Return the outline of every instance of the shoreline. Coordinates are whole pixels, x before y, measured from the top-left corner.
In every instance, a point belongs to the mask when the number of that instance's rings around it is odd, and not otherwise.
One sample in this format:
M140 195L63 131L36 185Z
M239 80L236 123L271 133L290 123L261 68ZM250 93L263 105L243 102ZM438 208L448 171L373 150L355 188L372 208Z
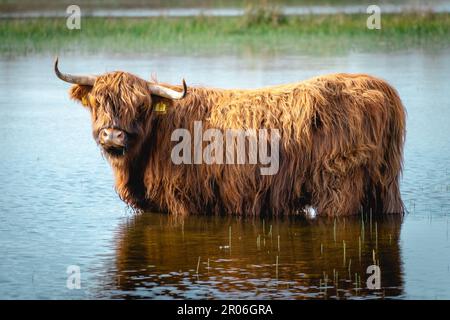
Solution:
M354 51L361 52L398 50L416 48L431 50L450 47L450 13L422 13L382 14L381 19L381 30L369 30L366 25L368 14L349 14L286 16L276 11L252 13L241 17L201 17L116 18L81 18L81 30L68 30L65 18L0 19L0 55L4 56L51 52L76 53L143 53L151 51L164 52L173 51L181 53L192 52L228 53L245 52L332 53Z
M111 8L107 9L85 8L81 6L81 12L84 17L96 18L159 18L170 17L175 18L188 17L192 18L201 16L212 17L243 17L251 7L221 7L217 8L201 7L159 8ZM301 5L277 7L277 6L267 8L272 9L276 9L282 14L286 16L321 15L346 14L366 14L368 4L348 4L346 5ZM382 14L395 14L421 12L438 13L450 13L450 3L422 4L415 3L411 4L405 3L393 4L383 3L379 4ZM64 7L60 9L49 9L25 11L0 12L0 19L23 19L46 18L64 18L68 16Z

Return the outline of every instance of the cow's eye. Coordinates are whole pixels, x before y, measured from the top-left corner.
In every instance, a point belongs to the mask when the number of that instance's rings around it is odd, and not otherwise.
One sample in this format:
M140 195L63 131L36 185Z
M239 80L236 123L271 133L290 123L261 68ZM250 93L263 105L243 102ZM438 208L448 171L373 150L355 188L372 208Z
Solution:
M144 104L142 104L139 109L137 119L139 121L144 119L147 111L148 109L148 107Z

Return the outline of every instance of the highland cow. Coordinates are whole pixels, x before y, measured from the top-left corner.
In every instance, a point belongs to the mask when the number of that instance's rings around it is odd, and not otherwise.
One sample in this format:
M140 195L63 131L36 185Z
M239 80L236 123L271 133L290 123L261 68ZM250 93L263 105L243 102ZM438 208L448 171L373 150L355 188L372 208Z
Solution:
M405 110L395 89L384 81L365 74L334 74L317 77L301 82L258 89L218 89L199 87L187 87L185 82L180 86L147 81L129 73L118 71L96 76L78 76L60 73L56 59L54 69L59 78L74 85L70 90L70 97L81 102L91 113L94 137L111 165L115 176L115 185L120 198L135 209L168 212L176 215L199 214L275 215L282 214L304 214L312 210L320 216L340 216L356 214L362 210L370 210L374 213L404 213L399 187L405 131ZM224 131L230 129L272 129L280 132L279 171L273 175L260 175L261 163L229 164L224 163L176 164L171 160L171 151L176 143L171 138L173 131L181 128L193 133L195 121L201 121L204 129L212 128Z

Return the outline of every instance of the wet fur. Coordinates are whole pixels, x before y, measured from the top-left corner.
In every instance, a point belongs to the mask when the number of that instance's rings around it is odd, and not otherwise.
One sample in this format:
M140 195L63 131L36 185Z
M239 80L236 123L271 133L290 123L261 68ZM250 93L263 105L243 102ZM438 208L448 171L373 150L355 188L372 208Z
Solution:
M115 175L117 193L127 203L137 209L164 211L183 216L190 213L254 215L271 214L303 214L306 207L311 205L321 216L339 216L355 214L360 210L371 210L375 213L403 213L404 209L400 194L399 183L402 167L402 157L405 134L405 110L396 91L384 81L364 74L332 74L297 83L252 90L229 90L195 87L189 87L187 96L181 100L174 101L151 95L145 81L127 73L113 72L99 77L93 87L73 86L70 93L72 98L84 101L92 113L94 138L103 126L118 126L135 136L133 144L123 158L109 158ZM209 128L228 129L256 129L263 128L278 129L280 133L280 164L278 174L271 176L260 176L259 165L174 165L170 158L172 147L178 142L171 142L171 133L178 128L187 128L193 134L193 124L197 119L203 121L203 131ZM153 106L161 100L168 106L166 114L160 115L153 111ZM166 85L178 91L182 87Z

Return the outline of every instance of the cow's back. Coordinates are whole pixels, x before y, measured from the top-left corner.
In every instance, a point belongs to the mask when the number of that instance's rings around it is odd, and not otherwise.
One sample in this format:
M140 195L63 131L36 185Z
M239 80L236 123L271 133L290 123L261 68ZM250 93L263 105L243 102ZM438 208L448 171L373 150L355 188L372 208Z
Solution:
M357 178L385 187L396 183L401 166L401 157L404 133L404 111L397 93L385 81L366 75L335 74L314 78L298 83L248 90L235 90L191 88L186 98L175 105L158 123L156 139L165 150L152 155L145 176L148 199L157 203L161 210L182 213L200 213L206 211L246 214L259 214L266 211L273 213L294 213L300 211L308 205L316 205L326 215L333 214L327 206L327 201L331 203L333 199L319 199L342 181L359 172ZM173 164L170 159L171 133L178 128L185 128L194 136L194 121L201 121L203 131L212 128L224 131L232 129L277 129L280 135L279 172L272 176L261 176L260 165L200 164ZM343 211L355 209L338 203L335 207L339 214L349 214ZM364 190L366 182L361 182L359 188Z

